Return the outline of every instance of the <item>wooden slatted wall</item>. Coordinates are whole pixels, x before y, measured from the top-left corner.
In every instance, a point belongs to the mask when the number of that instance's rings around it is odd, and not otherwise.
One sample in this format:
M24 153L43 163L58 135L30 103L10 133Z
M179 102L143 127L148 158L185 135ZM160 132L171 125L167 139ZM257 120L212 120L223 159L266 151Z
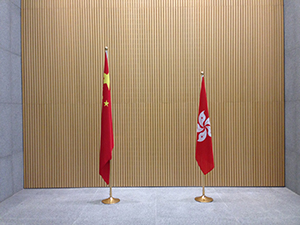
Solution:
M112 180L114 186L200 186L200 170L195 161L196 128L200 88L200 71L206 71L206 86L214 146L215 168L207 177L207 186L284 186L284 51L283 28L283 0L144 0L102 0L22 0L22 56L24 135L24 188L57 187L85 187L106 186L98 173L102 84L105 46L109 46L109 62L112 92L115 147L113 151Z

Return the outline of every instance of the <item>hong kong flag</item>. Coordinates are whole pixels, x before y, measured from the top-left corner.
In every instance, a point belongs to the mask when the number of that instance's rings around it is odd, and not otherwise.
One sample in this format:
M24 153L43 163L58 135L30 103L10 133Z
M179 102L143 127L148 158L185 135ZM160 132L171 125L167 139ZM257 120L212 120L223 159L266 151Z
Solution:
M213 150L212 148L211 129L209 116L207 104L207 100L204 79L204 77L202 77L202 81L200 95L200 99L198 116L197 129L196 153L196 160L200 168L204 174L206 174L211 171L214 167Z

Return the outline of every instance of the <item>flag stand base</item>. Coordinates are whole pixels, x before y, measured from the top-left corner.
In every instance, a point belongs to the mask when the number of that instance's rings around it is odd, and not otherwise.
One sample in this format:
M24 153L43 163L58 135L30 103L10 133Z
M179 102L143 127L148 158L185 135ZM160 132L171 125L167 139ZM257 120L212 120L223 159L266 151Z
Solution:
M107 204L114 204L120 202L120 199L112 197L112 186L110 182L110 197L106 199L102 200L102 203Z
M114 204L119 202L120 200L121 199L110 197L101 201L103 202L101 203L108 204Z
M203 175L202 178L202 184L203 182L202 189L203 187L202 192L202 196L198 197L195 198L195 200L199 202L208 203L213 201L213 198L209 197L208 198L205 194L205 175Z
M204 195L203 195L199 197L196 197L195 200L199 202L208 203L213 201L213 198L208 197Z

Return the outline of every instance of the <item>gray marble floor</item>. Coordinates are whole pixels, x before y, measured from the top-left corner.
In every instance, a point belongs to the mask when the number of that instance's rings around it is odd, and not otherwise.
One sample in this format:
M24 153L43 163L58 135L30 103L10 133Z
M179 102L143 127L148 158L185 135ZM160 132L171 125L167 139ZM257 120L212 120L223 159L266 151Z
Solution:
M113 188L113 196L120 198L120 202L113 205L105 205L100 201L109 196L109 188L44 189L25 189L17 193L11 197L0 203L0 224L87 224L166 224L270 224L300 224L300 196L286 188L260 188L206 187L206 194L215 200L211 203L200 203L195 201L194 197L201 195L202 190L201 187L172 187L168 188L158 187L156 188Z

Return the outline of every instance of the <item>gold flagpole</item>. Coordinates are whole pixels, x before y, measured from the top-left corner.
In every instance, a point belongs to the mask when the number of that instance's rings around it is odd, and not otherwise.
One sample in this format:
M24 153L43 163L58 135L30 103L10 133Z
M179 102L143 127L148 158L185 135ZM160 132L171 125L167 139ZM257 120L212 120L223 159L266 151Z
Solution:
M102 203L107 204L114 204L120 202L120 199L112 197L112 188L111 181L109 185L110 189L110 197L106 199L102 200ZM111 172L110 173L111 175Z
M113 198L112 195L112 186L111 182L112 184L111 179L112 181L111 176L111 169L110 169L109 185L110 189L110 197L106 199L102 200L102 203L107 204L114 204L119 202L121 200L117 198ZM108 52L108 48L106 45L105 50L106 54L107 52L107 57L108 59L108 55L107 50ZM110 163L110 167L112 168L111 164ZM112 159L110 162L111 163Z
M209 203L207 202L212 202L213 200L212 198L205 196L205 185L206 175L203 174L202 177L202 196L196 197L195 198L196 201L200 202ZM204 73L205 72L201 71L201 77L204 77Z
M109 177L110 181L109 183L110 191L110 197L106 199L102 200L102 203L107 204L114 204L119 202L120 200L120 199L112 197L112 186L111 182L112 184L111 179L112 181L111 176L111 169L110 172L110 179Z
M203 174L202 177L202 196L196 197L195 200L199 202L203 202L206 203L211 202L214 200L211 198L206 196L205 193L205 183L206 175Z

